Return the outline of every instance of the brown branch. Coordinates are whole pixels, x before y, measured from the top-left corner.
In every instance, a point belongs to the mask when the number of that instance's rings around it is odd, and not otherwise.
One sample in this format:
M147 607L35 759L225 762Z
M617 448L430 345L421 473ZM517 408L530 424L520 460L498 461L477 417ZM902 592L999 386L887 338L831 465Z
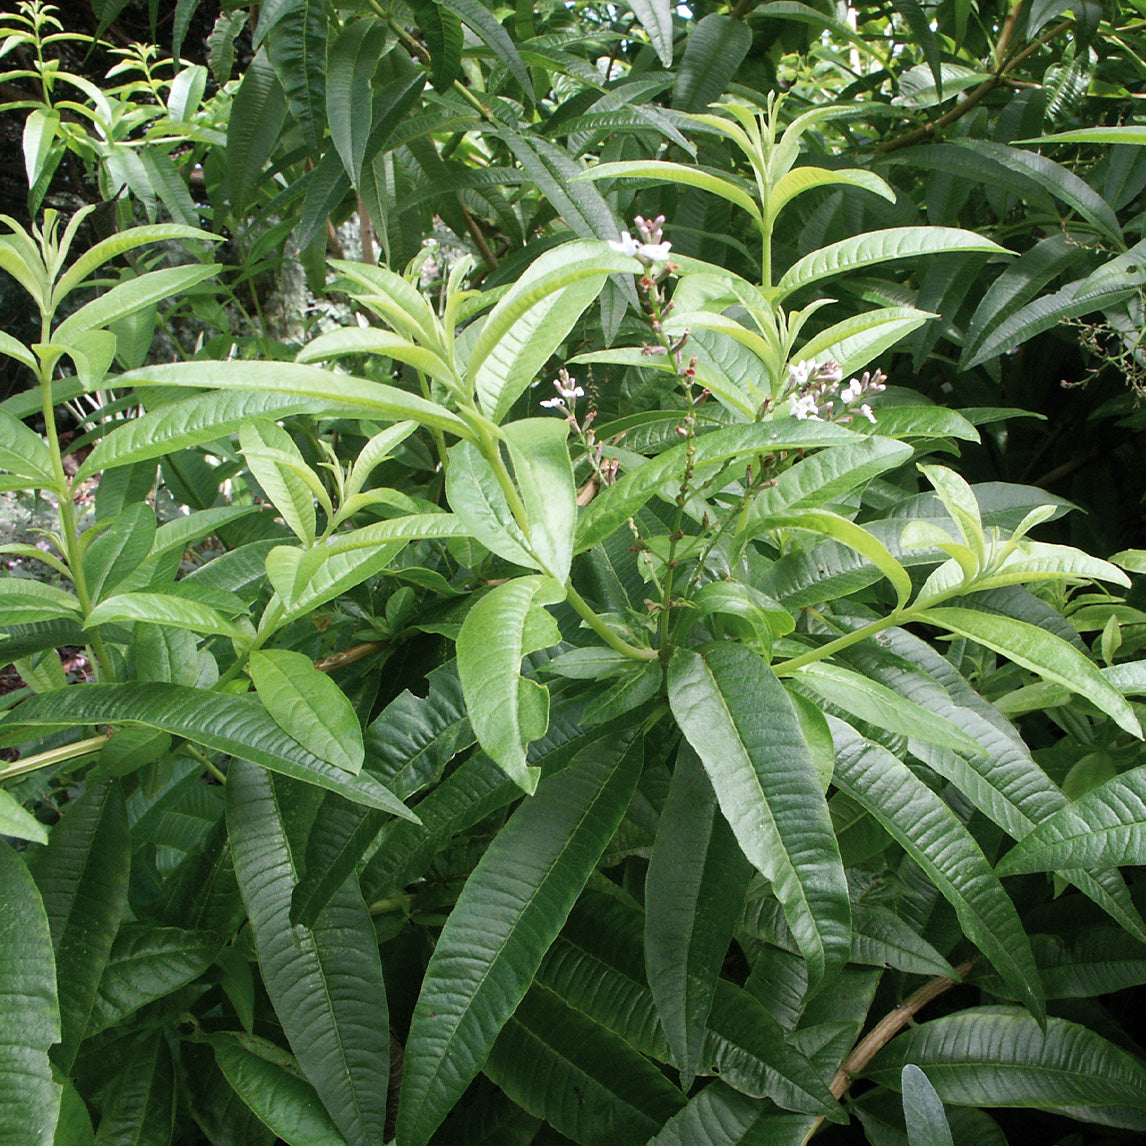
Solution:
M839 1069L830 1086L831 1093L838 1099L842 1098L851 1085L854 1078L866 1067L873 1057L905 1027L912 1023L916 1014L925 1006L964 979L980 956L976 955L955 968L958 979L939 977L931 979L885 1016L853 1049ZM824 1120L822 1115L813 1125L803 1141L808 1142Z
M492 271L498 269L498 261L490 247L477 221L463 203L461 208L467 229L488 268Z
M374 655L389 647L390 641L374 641L357 645L345 650L331 654L314 662L314 667L320 671L329 673L347 665Z
M362 252L362 261L369 265L376 265L374 250L374 231L370 215L366 205L360 194L357 198L357 208L359 219L359 227Z
M994 73L945 114L933 121L880 144L874 150L874 154L887 154L913 145L933 136L963 117L986 97L1008 79L1008 73L1024 60L1051 42L1074 25L1074 20L1067 20L1049 32L1033 41L1009 60L997 67ZM1005 51L1013 30L1011 16L1007 16L1009 24L1005 24L996 51L1001 47Z

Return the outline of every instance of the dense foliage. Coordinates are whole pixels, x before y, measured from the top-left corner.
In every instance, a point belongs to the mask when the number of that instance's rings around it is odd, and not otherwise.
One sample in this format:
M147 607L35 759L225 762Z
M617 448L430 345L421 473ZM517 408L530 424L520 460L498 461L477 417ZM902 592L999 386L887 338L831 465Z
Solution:
M1139 1142L1146 1127L1146 1059L1132 1021L1146 982L1146 775L1140 722L1146 624L1127 574L1146 570L1136 539L1146 239L1146 127L1135 123L1146 39L1141 5L1080 0L728 4L265 1L257 5L92 3L87 25L37 0L2 18L0 90L19 125L28 195L0 237L10 395L0 405L0 498L45 526L1 546L0 657L18 672L0 732L0 1142L351 1146L905 1143ZM124 21L151 17L152 42L125 44Z

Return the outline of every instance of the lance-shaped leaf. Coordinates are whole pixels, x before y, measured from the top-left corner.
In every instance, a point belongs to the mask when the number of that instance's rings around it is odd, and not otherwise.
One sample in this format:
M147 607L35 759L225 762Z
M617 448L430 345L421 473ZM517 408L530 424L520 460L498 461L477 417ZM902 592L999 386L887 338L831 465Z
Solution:
M139 622L185 629L194 632L227 637L240 644L247 644L254 634L249 624L244 628L230 621L214 608L202 602L171 594L141 592L120 594L108 598L95 607L89 615L85 627L89 628L114 621Z
M670 0L630 0L629 6L649 37L650 42L665 68L671 68L673 56L673 32L672 5Z
M839 788L862 805L897 840L953 906L963 930L1041 1022L1045 1017L1044 994L1029 942L1013 905L974 839L948 806L893 754L863 738L844 722L828 717L838 752L833 780Z
M1128 1106L1139 1110L1146 1109L1146 1068L1139 1060L1087 1028L1060 1018L1049 1017L1044 1028L1017 1007L991 1007L970 1008L911 1028L878 1053L864 1074L897 1090L902 1067L911 1062L924 1070L941 1099L956 1105L1010 1107Z
M8 791L0 789L0 834L15 839L44 844L48 842L48 828L24 808Z
M251 654L248 669L259 697L278 726L320 758L353 774L360 773L364 758L362 731L352 704L329 676L315 668L310 658L301 653L276 649Z
M91 600L97 601L113 589L140 565L149 554L157 531L155 510L146 503L135 503L124 510L95 539L87 548L83 558L83 567Z
M696 188L718 196L742 208L755 220L760 221L760 210L755 200L743 186L725 174L673 162L652 160L601 162L575 178L580 181L614 179L639 179L645 182L669 182Z
M785 205L797 196L811 189L827 185L844 185L862 188L890 202L895 202L895 194L887 182L874 173L860 169L846 169L834 170L812 166L802 166L790 170L779 179L769 192L767 207L773 220Z
M348 22L329 47L325 93L327 121L334 145L352 182L357 186L371 129L372 80L388 38L388 26L380 20L360 19Z
M28 624L66 617L76 617L80 610L79 602L75 595L53 585L25 578L7 577L0 584L0 614L5 625Z
M556 621L541 607L564 599L564 589L550 577L532 576L517 578L493 589L467 613L457 639L457 664L472 727L482 747L526 793L535 790L539 771L526 765L527 744L545 734L548 721L549 692L544 686L521 675L521 660L527 654L560 642Z
M63 1071L70 1071L89 1021L101 977L126 905L131 852L127 813L122 792L117 782L109 781L91 788L75 802L52 830L48 846L32 853L30 866L42 896L51 931L59 988L61 1039L52 1059Z
M1085 697L1113 719L1122 729L1141 739L1142 731L1137 719L1126 700L1103 676L1093 662L1067 642L1038 626L1006 616L982 613L971 609L945 607L926 609L915 617L983 645L1052 682L1060 684Z
M714 12L703 17L691 31L677 70L672 101L674 107L686 112L703 112L723 94L751 47L753 37L747 23L728 14Z
M279 1058L290 1059L277 1047L249 1037L221 1033L210 1036L210 1043L217 1063L227 1081L248 1107L274 1135L293 1146L345 1146L346 1141L337 1129L312 1086ZM253 1047L265 1052L260 1055Z
M965 230L943 227L899 227L868 233L831 244L803 257L785 272L777 286L777 296L780 300L795 291L833 275L893 260L951 251L1005 254L1006 250L992 241Z
M642 1142L683 1105L683 1096L656 1067L619 1038L582 1015L545 987L534 985L501 1032L484 1071L517 1103L579 1142ZM601 1128L608 1127L607 1139Z
M313 545L316 531L315 493L302 471L308 470L305 461L290 435L275 423L264 419L255 419L243 424L240 431L241 448L249 468L286 523L305 545Z
M127 1057L122 1069L106 1090L96 1142L97 1146L121 1142L144 1143L166 1143L171 1141L174 1130L176 1107L175 1071L168 1043L162 1031L156 1031L148 1039L136 1045Z
M524 505L531 550L545 571L562 584L568 577L572 556L577 509L574 475L567 445L569 426L563 418L528 418L516 420L505 427L504 434L514 469L514 479Z
M452 447L449 452L450 462L446 477L446 489L451 508L474 537L492 552L516 564L532 569L538 564L530 551L529 540L511 512L506 495L489 463L470 442L461 442Z
M0 409L0 469L39 488L53 485L55 481L51 454L42 438L6 411ZM5 352L4 344L0 344L0 352Z
M370 412L373 416L397 420L405 418L467 438L473 437L465 423L444 407L393 386L326 371L304 363L227 361L221 362L192 361L146 367L118 376L117 385L153 385L190 387L249 392L266 392L320 400L325 408L341 416L348 412L347 407Z
M914 1065L909 1063L903 1067L900 1082L909 1146L954 1146L950 1128L944 1112L942 1102L924 1072Z
M266 51L309 151L313 155L320 150L326 118L326 67L327 14L322 0L285 0L272 27L268 27L265 37Z
M668 677L669 702L676 720L705 767L720 806L745 856L772 883L792 933L808 964L810 990L815 991L846 963L850 950L850 907L842 865L821 784L786 692L768 665L748 648L730 643L715 646L703 656L691 650L678 650L670 663Z
M243 760L232 763L227 785L227 817L235 868L253 929L263 981L304 1075L317 1091L328 1113L351 1146L375 1146L383 1134L389 1073L389 1029L385 988L374 929L355 879L348 880L319 914L313 927L292 926L289 921L291 897L298 880L298 863L292 851L285 820L296 789Z
M273 771L334 791L350 799L414 821L418 820L391 791L365 772L355 777L321 759L282 731L254 696L233 696L167 683L95 685L57 690L29 698L7 717L13 725L144 724L185 738L210 749L254 762Z
M647 974L659 1015L681 1074L682 1089L688 1091L695 1076L713 994L742 906L751 871L726 820L719 811L713 788L695 751L686 742L679 750L667 801L659 819L645 883L645 926Z
M1146 765L1122 774L1091 790L1041 823L1012 849L997 866L997 874L1008 875L1042 870L1097 869L1146 863Z
M800 1142L815 1121L810 1116L783 1113L766 1100L745 1096L719 1080L703 1088L648 1141L648 1146L696 1146L700 1143L710 1146L736 1146L748 1142L769 1146Z
M526 102L531 105L533 98L533 89L528 72L513 40L486 6L478 0L439 0L442 6L453 12L497 57L523 89Z
M491 844L466 883L430 959L407 1039L397 1137L406 1146L422 1146L485 1062L496 1037L525 994L541 962L621 820L635 790L642 763L641 744L628 748L628 738L611 737L538 786L536 795L523 803Z
M47 1146L52 1143L61 1099L59 1086L53 1081L47 1050L60 1039L60 1013L57 1000L56 971L49 923L40 894L21 857L6 843L0 842L0 901L5 905L0 914L0 950L5 951L4 986L0 994L0 1140Z

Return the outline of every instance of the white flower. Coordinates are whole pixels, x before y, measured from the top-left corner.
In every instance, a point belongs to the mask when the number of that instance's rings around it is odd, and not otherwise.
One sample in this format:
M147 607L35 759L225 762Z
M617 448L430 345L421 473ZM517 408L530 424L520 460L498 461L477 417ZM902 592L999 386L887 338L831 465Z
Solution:
M561 379L554 380L554 385L560 396L565 399L570 400L576 399L584 396L585 392L582 387L575 385L568 387L564 386Z
M856 400L862 394L862 388L858 379L852 378L845 389L841 392L840 396L841 400L844 404L848 404Z
M795 388L800 388L806 384L813 364L801 360L794 365L790 366L789 375L789 384Z
M822 381L829 384L837 384L842 378L842 368L833 360L829 359L820 364L817 370L818 377Z
M653 262L657 262L664 261L668 259L671 246L671 242L663 241L658 243L652 243L640 244L639 255Z
M559 397L555 397L550 399L540 401L540 406L544 408L559 409L564 410L564 401Z
M865 403L859 407L858 413L865 417L873 424L875 424L877 420L870 406Z
M810 394L799 398L794 394L789 397L789 413L798 420L822 420L819 415L816 400Z
M630 235L628 231L622 231L621 241L609 241L609 246L618 253L632 257L636 257L643 245L636 239Z

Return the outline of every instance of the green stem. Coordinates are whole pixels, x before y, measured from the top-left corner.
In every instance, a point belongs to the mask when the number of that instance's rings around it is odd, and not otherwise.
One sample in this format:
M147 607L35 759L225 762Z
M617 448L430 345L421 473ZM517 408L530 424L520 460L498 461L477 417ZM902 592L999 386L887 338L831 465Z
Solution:
M53 766L100 751L108 742L107 735L99 735L82 740L73 742L20 760L0 770L0 782L46 767Z
M630 659L647 662L657 659L658 654L656 650L634 646L623 639L603 621L570 584L566 586L567 598L574 609L597 635L610 647Z
M248 647L236 656L236 660L214 685L214 691L217 691L239 675L245 668L251 654L261 648L277 629L278 624L286 611L281 599L275 597L262 616L256 636Z

